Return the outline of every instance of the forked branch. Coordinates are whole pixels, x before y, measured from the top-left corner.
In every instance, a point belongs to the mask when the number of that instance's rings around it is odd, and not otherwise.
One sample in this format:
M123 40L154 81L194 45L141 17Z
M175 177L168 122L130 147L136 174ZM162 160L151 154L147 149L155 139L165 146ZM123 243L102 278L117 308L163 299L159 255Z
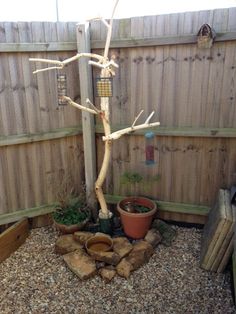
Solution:
M149 123L150 120L154 114L154 111L150 114L144 123L139 125L135 125L136 122L143 112L143 110L142 110L135 119L131 127L125 128L105 136L103 136L103 141L109 141L118 139L122 136L126 134L129 134L137 130L141 130L143 129L155 127L160 125L160 122Z
M91 109L87 107L81 105L73 101L72 100L70 97L66 96L62 96L62 99L69 103L71 105L83 111L84 111L94 114L98 114L100 112L96 107L96 111L95 108L93 109ZM87 103L89 102L87 101L86 101Z
M63 61L47 59L37 58L29 58L29 61L34 62L38 62L56 65L52 67L48 67L41 69L37 70L33 72L34 74L55 69L62 69L68 64L79 59L79 58L84 57L96 59L98 60L98 62L90 61L88 62L90 63L97 66L100 64L102 68L108 68L112 66L114 67L118 67L118 66L113 60L109 61L108 59L103 56L97 54L91 53L79 53L72 57L64 60Z

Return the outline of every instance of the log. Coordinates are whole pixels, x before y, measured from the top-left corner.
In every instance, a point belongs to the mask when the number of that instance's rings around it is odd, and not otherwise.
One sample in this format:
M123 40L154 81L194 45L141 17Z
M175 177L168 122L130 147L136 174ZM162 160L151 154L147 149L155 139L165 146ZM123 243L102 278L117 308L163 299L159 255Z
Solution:
M29 226L28 219L24 218L10 227L0 235L0 263L6 259L24 243L29 234Z

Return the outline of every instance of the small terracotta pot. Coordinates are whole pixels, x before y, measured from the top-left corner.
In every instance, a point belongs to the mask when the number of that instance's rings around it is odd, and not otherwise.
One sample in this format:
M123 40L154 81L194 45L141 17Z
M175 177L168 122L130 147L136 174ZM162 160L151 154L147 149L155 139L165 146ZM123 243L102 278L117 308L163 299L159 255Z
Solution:
M125 234L129 237L135 239L140 239L144 238L150 227L154 216L156 212L157 208L156 203L151 200L147 198L141 197L128 197L120 201L117 205L117 209L120 214L121 220L124 230ZM127 212L125 209L128 204L140 205L150 209L150 211L143 213L139 213Z

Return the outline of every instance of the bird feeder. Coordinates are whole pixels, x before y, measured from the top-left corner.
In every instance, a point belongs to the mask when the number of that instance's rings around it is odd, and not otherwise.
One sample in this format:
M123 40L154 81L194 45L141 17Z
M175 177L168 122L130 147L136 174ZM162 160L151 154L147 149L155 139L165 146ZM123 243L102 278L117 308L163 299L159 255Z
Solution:
M63 106L67 105L67 101L65 101L62 97L67 95L67 83L66 74L57 74L57 86L58 102L58 106Z
M98 77L100 78L96 78L96 96L99 97L112 97L113 95L113 81L111 77Z
M146 165L150 165L154 164L154 133L151 131L145 133L146 145L145 151L146 155L146 162L145 160Z
M216 34L213 28L212 28L207 24L203 24L200 28L197 34L197 44L198 48L203 49L208 49L212 47L214 40L216 36Z

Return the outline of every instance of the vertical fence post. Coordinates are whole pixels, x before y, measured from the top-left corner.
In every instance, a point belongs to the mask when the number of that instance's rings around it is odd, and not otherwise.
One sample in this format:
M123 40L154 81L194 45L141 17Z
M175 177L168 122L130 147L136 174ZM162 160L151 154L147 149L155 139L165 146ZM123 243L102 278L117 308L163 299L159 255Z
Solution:
M94 116L88 112L82 111L82 125L83 133L84 155L85 170L86 190L87 204L93 208L93 216L96 217L97 215L96 200L95 191L94 187L96 179L96 160L95 137L95 133ZM80 58L78 62L79 68L80 89L81 97L81 105L86 106L86 97L93 101L93 91L92 70L90 65L88 65L88 58ZM77 28L77 47L78 53L87 52L91 52L90 44L90 40L89 23L86 22L85 24L79 24Z

